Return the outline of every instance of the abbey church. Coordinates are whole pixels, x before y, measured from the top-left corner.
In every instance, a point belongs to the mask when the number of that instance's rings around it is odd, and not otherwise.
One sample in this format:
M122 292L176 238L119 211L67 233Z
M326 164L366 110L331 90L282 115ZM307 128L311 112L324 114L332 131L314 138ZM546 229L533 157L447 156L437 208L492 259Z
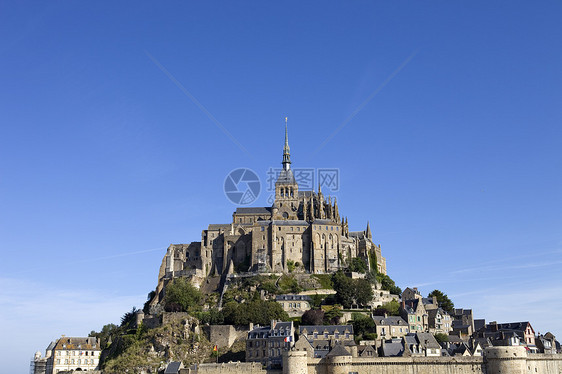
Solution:
M350 232L347 219L340 215L337 201L323 195L319 185L318 191L301 191L291 169L290 151L286 126L282 163L283 167L275 184L275 199L272 207L240 207L233 213L231 222L223 224L211 224L201 233L201 241L184 244L173 244L169 247L160 267L158 292L160 292L165 282L176 277L188 276L196 286L209 276L218 276L234 272L273 273L288 272L289 265L298 271L318 274L334 272L347 266L353 257L363 258L373 269L375 260L379 273L386 274L386 259L382 256L380 246L373 244L371 231L368 222L365 231Z

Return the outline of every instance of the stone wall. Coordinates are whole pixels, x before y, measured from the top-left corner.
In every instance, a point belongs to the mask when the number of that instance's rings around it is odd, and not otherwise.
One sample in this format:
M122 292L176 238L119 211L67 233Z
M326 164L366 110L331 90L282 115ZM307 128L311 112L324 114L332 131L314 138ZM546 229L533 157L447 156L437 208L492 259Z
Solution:
M230 348L235 341L241 339L246 339L249 328L245 327L240 327L236 328L231 325L211 325L206 327L205 325L204 330L209 340L213 345L217 344L220 348L225 347Z
M228 362L230 363L210 364L201 364L195 365L189 368L180 369L180 374L269 374L266 370L262 369L262 365L260 363L240 362Z
M267 371L258 363L242 363L204 364L196 365L188 369L182 369L179 374L348 374L352 373L363 374L562 374L562 355L527 354L523 347L492 347L486 349L484 357L397 357L355 358L349 356L328 357L323 359L313 358L308 358L305 351L290 351L285 353L283 359L283 371Z
M366 358L354 358L347 356L328 357L323 359L312 358L304 359L303 352L295 351L288 352L284 360L284 374L347 374L351 373L364 374L533 374L562 374L562 355L527 354L523 347L491 347L486 349L484 357L388 357Z

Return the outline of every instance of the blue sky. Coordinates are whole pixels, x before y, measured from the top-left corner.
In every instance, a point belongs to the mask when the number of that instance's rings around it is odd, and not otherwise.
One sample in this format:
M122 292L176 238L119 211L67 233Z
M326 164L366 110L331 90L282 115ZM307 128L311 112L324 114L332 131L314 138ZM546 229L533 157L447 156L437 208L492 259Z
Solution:
M339 206L353 230L363 230L368 220L387 260L389 274L401 287L418 286L424 294L438 287L450 296L458 307L473 307L476 317L499 321L530 320L536 331L562 334L561 310L562 220L562 30L559 26L561 2L368 2L210 3L206 2L126 3L60 2L6 3L0 4L0 330L5 338L0 341L1 373L24 373L34 352L62 334L80 336L113 321L134 306L140 307L157 282L158 267L168 244L197 241L207 224L229 222L235 206L224 196L223 183L229 171L243 166L256 171L265 183L267 169L281 165L284 117L289 116L289 134L293 167L338 168L340 172ZM268 194L263 191L253 206L266 206Z

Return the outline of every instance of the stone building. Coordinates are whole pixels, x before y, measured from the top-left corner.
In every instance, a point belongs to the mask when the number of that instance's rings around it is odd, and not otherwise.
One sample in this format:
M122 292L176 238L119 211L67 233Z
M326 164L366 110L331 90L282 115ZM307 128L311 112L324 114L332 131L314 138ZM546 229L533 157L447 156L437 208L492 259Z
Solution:
M427 310L428 320L428 328L430 333L434 334L441 333L447 335L453 330L453 318L445 311L440 307L436 309L431 309Z
M294 331L293 322L280 322L272 320L270 326L256 327L249 331L246 342L246 362L260 362L264 367L271 368L281 367L282 361L282 353L290 349L294 344Z
M365 259L369 265L377 268L380 273L386 274L386 259L382 256L380 245L374 244L371 229L368 223L365 231L349 232L348 219L341 214L336 200L323 194L319 184L318 191L301 191L291 168L290 151L286 127L283 152L282 167L275 184L275 199L271 207L240 207L233 213L231 223L211 224L201 233L201 241L184 244L174 244L170 245L160 267L157 295L160 300L162 290L166 282L174 277L189 276L195 285L200 285L210 275L222 275L230 271L243 272L288 272L288 263L296 265L299 270L310 273L330 273L346 267L351 258L358 257ZM376 257L376 265L369 263Z
M90 371L99 369L99 361L101 350L99 338L91 337L65 337L64 335L56 341L50 343L46 350L46 354L45 358L41 359L40 354L35 357L35 366L34 373L56 374L62 371Z
M408 323L402 318L398 316L373 316L376 332L378 339L382 340L386 340L394 338L400 338L404 336L410 332Z
M301 317L307 310L311 309L311 297L307 295L293 294L287 294L283 295L277 295L276 300L288 314L290 318L297 317Z

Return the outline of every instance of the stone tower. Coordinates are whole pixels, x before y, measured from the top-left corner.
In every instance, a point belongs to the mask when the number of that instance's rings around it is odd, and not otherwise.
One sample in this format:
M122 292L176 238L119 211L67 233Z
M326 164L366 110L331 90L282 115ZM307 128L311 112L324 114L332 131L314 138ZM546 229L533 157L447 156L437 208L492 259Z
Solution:
M287 119L286 118L285 129L285 142L283 150L283 156L282 163L283 167L279 175L275 185L275 201L273 205L273 219L278 220L298 220L299 200L298 185L291 169L290 150L288 139Z

